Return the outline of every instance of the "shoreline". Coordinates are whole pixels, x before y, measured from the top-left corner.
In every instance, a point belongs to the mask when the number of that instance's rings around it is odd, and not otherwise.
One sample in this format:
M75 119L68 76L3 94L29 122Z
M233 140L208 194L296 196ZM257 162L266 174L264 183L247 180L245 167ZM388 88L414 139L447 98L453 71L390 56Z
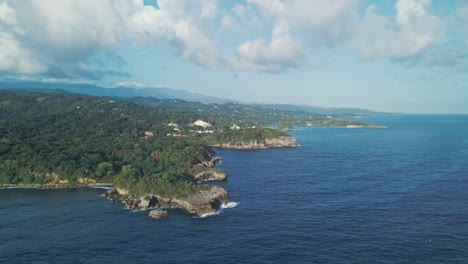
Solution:
M107 189L114 189L113 185L110 183L97 183L93 184L0 184L0 189L54 189L62 189L83 188Z

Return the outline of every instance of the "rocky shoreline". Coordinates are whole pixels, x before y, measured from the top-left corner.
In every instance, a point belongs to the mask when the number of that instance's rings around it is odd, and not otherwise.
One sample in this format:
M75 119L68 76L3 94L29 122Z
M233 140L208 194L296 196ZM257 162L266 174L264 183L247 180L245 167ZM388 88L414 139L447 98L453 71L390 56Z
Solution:
M216 213L222 206L230 202L229 196L224 188L217 186L212 186L207 190L181 198L182 197L164 197L157 194L146 194L138 197L126 190L121 188L115 188L109 183L98 183L84 180L77 183L62 182L50 184L0 184L0 188L23 188L46 189L73 188L99 188L108 189L100 195L106 198L113 202L120 201L126 209L141 210L153 209L148 216L159 220L168 216L167 208L179 208L191 214L194 214L200 217ZM289 137L281 137L273 139L254 140L233 144L225 143L211 147L230 149L261 149L273 147L294 147L298 146L295 138L291 136ZM222 170L214 168L215 164L223 160L219 157L215 156L214 151L209 160L196 165L199 172L194 175L194 179L199 182L210 180L222 181L227 179L227 174Z
M289 136L280 136L282 137L268 139L254 140L250 140L246 142L224 142L220 144L215 144L210 147L224 149L235 149L239 150L258 149L276 148L285 147L297 147L298 145L295 137Z
M204 191L184 198L170 197L164 197L154 194L147 194L140 197L137 197L132 194L128 194L127 191L119 189L112 189L105 192L100 196L106 197L113 202L117 201L121 201L125 208L137 210L146 209L156 209L179 208L184 210L191 214L195 214L199 217L217 212L222 204L227 204L229 201L229 195L222 187L214 186L210 190Z
M156 209L160 211L163 209L172 208L179 208L197 216L201 217L208 214L216 213L222 204L227 204L229 201L229 195L222 187L214 186L209 190L198 193L184 198L170 197L163 197L159 195L151 194L147 194L140 197L137 197L123 189L113 188L109 183L100 183L96 184L51 184L47 185L29 184L0 184L0 188L10 188L39 189L50 190L55 189L88 188L102 188L107 190L100 195L108 199L112 202L120 201L125 208L137 210ZM162 213L161 217L167 217L167 213ZM153 215L159 215L159 213L153 213Z

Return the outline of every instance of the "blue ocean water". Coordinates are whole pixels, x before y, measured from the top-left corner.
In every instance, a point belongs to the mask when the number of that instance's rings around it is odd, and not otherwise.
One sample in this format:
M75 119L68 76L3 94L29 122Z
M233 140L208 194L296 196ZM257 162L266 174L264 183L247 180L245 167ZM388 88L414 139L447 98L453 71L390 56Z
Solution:
M352 129L301 127L292 132L302 146L293 148L247 151L217 150L224 160L219 166L229 172L229 181L219 184L228 190L237 207L225 210L217 216L205 218L194 218L177 210L171 210L169 218L157 221L147 217L147 212L133 212L99 197L101 190L92 189L54 190L14 189L0 190L0 263L7 263L229 263L468 263L468 116L393 116L365 121L385 126L389 129Z

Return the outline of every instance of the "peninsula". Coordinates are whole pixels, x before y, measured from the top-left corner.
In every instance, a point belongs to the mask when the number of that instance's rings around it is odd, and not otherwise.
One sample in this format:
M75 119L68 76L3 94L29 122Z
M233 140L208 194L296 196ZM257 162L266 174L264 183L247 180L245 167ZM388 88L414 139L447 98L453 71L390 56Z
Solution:
M229 195L223 188L206 184L205 180L224 180L228 177L225 172L213 166L222 159L216 156L213 148L244 149L259 149L271 147L297 147L296 139L283 131L261 127L268 124L277 124L287 119L296 125L300 120L303 124L323 121L322 117L301 116L297 114L262 108L257 111L250 106L228 103L199 106L199 104L177 100L161 100L153 98L120 98L80 95L57 91L26 91L8 90L0 92L0 184L5 185L51 187L71 187L110 183L115 188L102 195L114 201L121 201L127 208L155 208L178 207L199 216L216 212L221 205L229 202ZM346 125L359 125L353 121L339 120Z

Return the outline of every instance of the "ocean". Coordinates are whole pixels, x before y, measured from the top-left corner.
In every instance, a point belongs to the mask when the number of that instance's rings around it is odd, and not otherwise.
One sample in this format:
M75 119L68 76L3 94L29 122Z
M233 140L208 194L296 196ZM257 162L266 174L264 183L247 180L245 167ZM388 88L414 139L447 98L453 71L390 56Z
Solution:
M204 218L196 218L177 209L170 209L168 219L154 220L147 217L148 211L138 212L123 209L121 205L100 197L102 190L89 188L44 190L36 189L0 189L0 263L278 263L468 263L468 116L430 115L396 115L362 120L377 125L389 126L387 129L357 129L301 127L289 132L298 139L300 147L245 151L235 150L216 150L224 161L217 166L229 172L229 180L218 184L226 189L237 206L223 210L217 215Z

